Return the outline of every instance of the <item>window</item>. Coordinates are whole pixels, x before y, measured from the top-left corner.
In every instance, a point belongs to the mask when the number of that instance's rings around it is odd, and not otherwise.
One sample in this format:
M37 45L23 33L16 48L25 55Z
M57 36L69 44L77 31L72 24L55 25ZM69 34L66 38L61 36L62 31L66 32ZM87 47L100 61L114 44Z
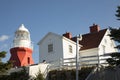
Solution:
M30 58L28 56L27 62L28 60L28 64L30 64Z
M48 52L50 52L48 53L53 52L53 44L49 44L48 47Z
M72 53L72 47L73 46L69 45L69 52Z

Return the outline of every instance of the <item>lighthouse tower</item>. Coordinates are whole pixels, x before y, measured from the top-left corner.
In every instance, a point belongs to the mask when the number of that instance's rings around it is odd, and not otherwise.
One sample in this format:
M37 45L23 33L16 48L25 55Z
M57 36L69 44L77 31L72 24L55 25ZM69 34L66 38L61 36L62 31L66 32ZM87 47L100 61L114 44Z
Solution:
M13 62L13 66L17 66L18 67L23 66L27 66L33 64L34 64L34 62L32 58L33 47L31 43L30 34L27 28L24 28L26 27L22 24L18 29L19 30L16 30L13 42L13 46L10 50L11 55L10 60L11 61Z

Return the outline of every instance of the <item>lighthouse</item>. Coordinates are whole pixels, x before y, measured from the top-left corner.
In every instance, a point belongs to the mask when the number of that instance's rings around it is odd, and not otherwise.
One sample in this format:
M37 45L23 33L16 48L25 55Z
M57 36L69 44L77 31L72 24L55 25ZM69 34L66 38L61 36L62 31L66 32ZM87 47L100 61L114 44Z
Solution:
M22 24L22 25L16 30L13 42L13 46L10 50L11 55L10 60L10 61L14 62L13 63L14 68L15 66L19 67L23 66L27 66L33 64L34 64L33 57L32 59L33 46L31 42L30 35L30 33L28 29Z

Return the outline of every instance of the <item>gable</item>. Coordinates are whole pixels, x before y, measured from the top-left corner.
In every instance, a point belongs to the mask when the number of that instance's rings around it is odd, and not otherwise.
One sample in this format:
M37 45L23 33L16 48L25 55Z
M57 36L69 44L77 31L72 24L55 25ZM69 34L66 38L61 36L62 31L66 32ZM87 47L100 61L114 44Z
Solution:
M98 47L100 44L100 43L102 40L107 30L108 29L105 29L101 30L98 32L91 33L85 34L82 35L82 39L79 43L84 47L81 47L81 50L84 50ZM72 40L76 41L76 37L73 37Z
M48 36L53 36L62 37L60 35L50 32L46 34L38 43L39 46Z
M114 39L113 41L110 36L109 37L110 31L108 29L107 32L106 31L105 35L102 40L99 46L100 50L103 50L104 52L105 54L105 52L109 53L114 52L118 52L118 49L114 47L116 47L115 41L114 43Z

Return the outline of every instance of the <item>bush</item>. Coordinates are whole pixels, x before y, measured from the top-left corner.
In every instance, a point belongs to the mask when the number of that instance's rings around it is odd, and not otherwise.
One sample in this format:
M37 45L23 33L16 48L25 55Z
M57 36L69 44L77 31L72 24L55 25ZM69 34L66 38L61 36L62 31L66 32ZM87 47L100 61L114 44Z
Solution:
M40 70L39 71L34 80L45 80L43 76L43 75Z

